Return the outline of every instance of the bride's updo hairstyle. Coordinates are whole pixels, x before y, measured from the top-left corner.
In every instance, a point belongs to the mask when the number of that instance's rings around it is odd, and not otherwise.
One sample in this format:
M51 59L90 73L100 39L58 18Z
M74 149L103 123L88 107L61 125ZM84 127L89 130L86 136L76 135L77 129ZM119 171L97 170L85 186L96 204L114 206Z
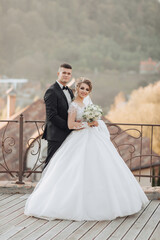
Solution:
M90 93L92 90L92 84L90 80L85 77L81 77L77 79L76 82L75 89L76 87L76 93L79 87L80 87L82 83L86 83L84 84L88 85Z

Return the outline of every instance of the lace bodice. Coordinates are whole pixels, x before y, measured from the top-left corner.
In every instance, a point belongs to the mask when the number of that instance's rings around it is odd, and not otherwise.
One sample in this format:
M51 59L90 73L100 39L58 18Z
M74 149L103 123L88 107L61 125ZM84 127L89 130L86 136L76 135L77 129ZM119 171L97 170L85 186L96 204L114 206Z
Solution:
M85 105L81 107L82 106L79 106L76 102L72 102L69 107L68 112L72 112L70 113L75 112L76 112L76 121L81 121L84 119L82 118L85 106Z

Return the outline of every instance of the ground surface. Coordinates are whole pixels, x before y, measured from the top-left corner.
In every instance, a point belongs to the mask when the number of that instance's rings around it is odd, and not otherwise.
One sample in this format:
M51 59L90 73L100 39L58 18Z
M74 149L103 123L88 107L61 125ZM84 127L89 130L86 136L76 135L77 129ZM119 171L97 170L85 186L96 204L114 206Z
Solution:
M128 217L122 218L118 218L112 221L85 221L81 222L61 220L49 221L37 219L32 217L28 217L23 214L25 202L28 195L26 194L8 194L0 193L0 240L23 240L21 239L30 240L36 240L34 239L47 240L52 239L61 240L65 239L70 240L75 240L79 239L84 240L107 240L105 239L114 240L156 240L160 240L160 200L154 200L150 201L146 208L140 212L134 215Z

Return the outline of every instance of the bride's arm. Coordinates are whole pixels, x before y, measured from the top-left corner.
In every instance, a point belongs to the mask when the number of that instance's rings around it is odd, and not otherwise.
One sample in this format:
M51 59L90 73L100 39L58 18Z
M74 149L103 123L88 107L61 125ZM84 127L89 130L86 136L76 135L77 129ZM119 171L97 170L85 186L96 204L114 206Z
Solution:
M76 111L70 111L68 114L68 128L71 129L78 129L76 130L80 129L84 129L84 128L89 126L90 127L98 126L98 122L97 121L89 122L76 122Z
M68 113L68 128L71 129L80 129L84 128L84 123L80 122L76 122L76 111L72 111Z

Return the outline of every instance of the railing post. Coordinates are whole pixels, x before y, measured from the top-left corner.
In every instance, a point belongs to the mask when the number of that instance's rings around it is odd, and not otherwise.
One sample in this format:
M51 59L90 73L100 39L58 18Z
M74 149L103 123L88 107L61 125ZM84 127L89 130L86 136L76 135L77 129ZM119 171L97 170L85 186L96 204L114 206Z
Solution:
M15 183L20 184L24 184L23 180L22 182L23 174L23 114L21 114L19 118L19 168L18 177L18 181Z

